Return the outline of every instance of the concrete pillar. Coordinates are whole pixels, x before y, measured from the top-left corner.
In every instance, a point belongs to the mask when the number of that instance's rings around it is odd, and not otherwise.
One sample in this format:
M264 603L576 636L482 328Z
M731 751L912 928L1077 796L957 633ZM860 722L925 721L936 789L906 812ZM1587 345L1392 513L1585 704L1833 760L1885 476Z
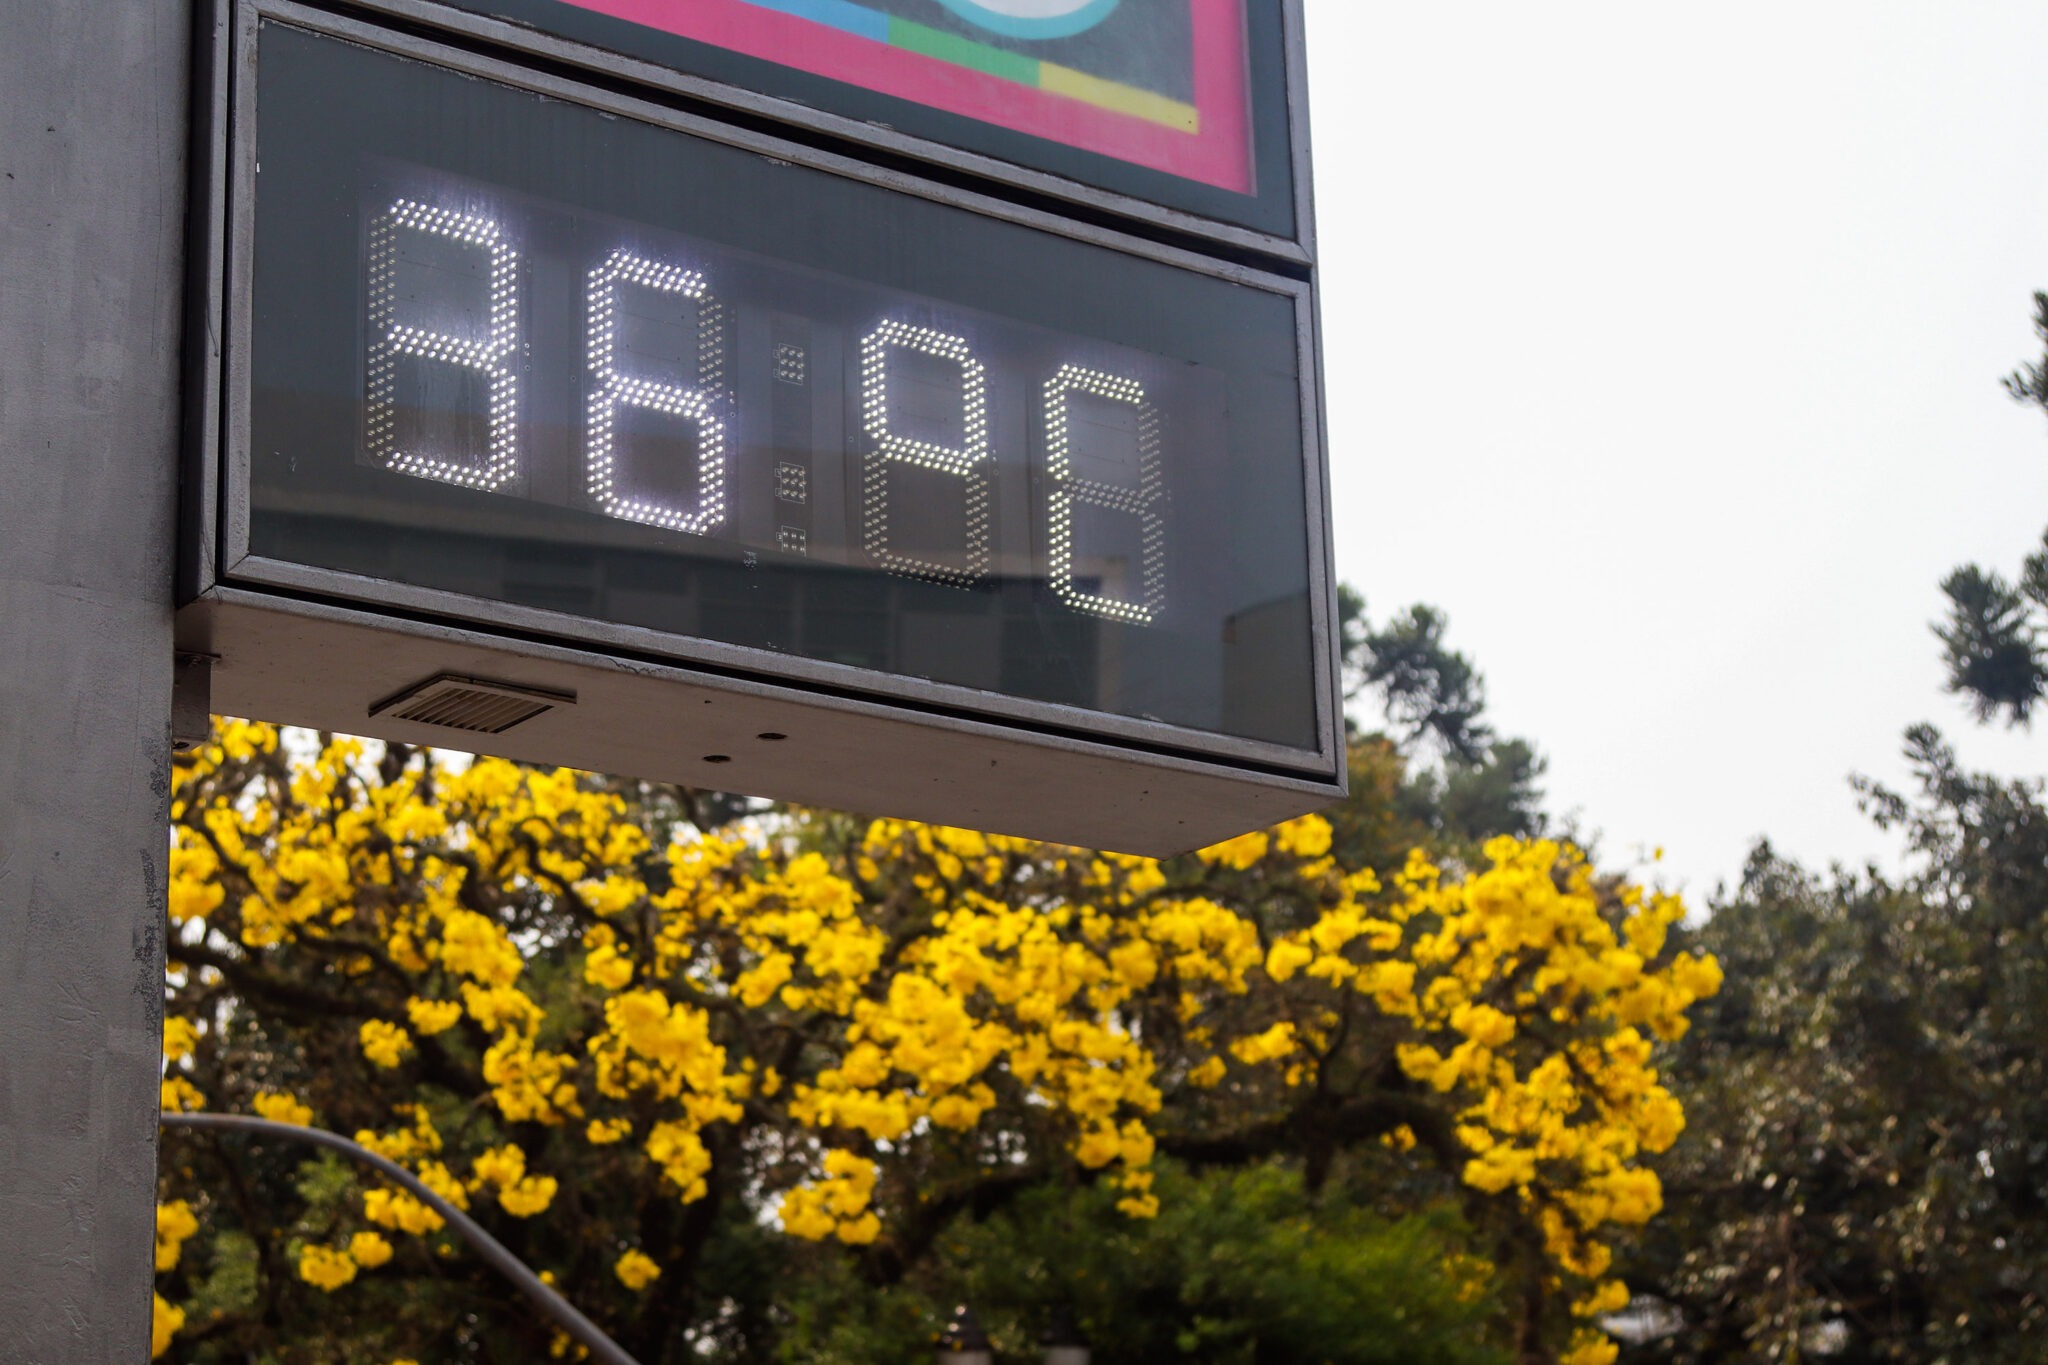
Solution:
M171 603L191 16L183 0L0 0L0 634L0 1362L140 1362L148 1357L170 751Z

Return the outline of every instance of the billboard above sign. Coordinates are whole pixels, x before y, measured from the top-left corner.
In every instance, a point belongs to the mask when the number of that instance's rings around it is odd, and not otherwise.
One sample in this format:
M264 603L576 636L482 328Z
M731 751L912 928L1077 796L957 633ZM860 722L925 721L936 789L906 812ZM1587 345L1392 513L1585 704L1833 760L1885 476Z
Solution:
M213 657L217 708L416 742L462 744L440 726L486 733L493 753L1139 851L1169 853L1324 804L1342 791L1311 301L1305 282L1161 246L597 89L492 57L276 0L241 7L214 260L222 374L192 483L206 496L185 572L180 647Z
M1035 137L1245 195L1255 190L1243 0L858 0L699 0L681 7L666 0L563 0L568 4Z
M1297 110L1299 16L1293 0L687 0L450 0L499 21L514 42L547 35L636 60L681 77L688 94L780 102L767 112L944 165L1023 181L1028 188L1114 207L1123 199L1185 217L1174 226L1306 259L1306 141Z

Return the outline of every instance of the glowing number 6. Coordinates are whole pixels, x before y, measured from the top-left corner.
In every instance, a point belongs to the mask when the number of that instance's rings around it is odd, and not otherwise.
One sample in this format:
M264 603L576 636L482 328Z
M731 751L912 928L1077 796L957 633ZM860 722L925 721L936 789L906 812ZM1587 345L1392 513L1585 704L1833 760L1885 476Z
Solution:
M618 249L589 275L589 366L596 388L590 401L585 444L585 483L592 500L608 515L698 535L713 531L725 521L725 427L712 410L722 356L717 303L699 272L656 263ZM631 377L615 369L618 285L621 281L667 295L690 299L697 304L699 345L695 387ZM687 509L664 502L626 496L617 489L616 418L621 405L651 410L687 420L696 429L698 458L696 506Z
M1164 607L1165 522L1157 507L1163 495L1158 413L1137 381L1073 365L1064 365L1043 388L1049 476L1053 486L1049 501L1050 582L1056 595L1074 609L1134 624L1149 624ZM1138 599L1131 600L1083 591L1076 585L1076 528L1074 512L1077 503L1135 516L1140 522L1140 566ZM1083 478L1075 473L1068 398L1078 392L1135 408L1137 433L1137 485L1119 485Z

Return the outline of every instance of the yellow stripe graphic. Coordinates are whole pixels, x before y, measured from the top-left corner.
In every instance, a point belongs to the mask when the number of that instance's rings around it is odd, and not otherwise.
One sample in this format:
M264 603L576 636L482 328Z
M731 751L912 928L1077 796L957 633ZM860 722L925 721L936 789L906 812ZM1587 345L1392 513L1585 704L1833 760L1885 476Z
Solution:
M1096 106L1131 115L1191 134L1199 132L1199 111L1195 106L1144 90L1098 78L1083 72L1048 62L1040 62L1039 84L1042 89Z

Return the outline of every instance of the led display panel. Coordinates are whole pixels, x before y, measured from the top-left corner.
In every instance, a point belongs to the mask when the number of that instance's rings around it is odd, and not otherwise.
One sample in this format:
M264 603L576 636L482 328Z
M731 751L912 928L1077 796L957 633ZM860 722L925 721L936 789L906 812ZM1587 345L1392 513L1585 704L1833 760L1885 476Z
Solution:
M1290 299L568 104L278 24L261 37L250 376L250 550L258 556L560 614L1150 721L1298 750L1314 748L1316 714L1296 319Z

